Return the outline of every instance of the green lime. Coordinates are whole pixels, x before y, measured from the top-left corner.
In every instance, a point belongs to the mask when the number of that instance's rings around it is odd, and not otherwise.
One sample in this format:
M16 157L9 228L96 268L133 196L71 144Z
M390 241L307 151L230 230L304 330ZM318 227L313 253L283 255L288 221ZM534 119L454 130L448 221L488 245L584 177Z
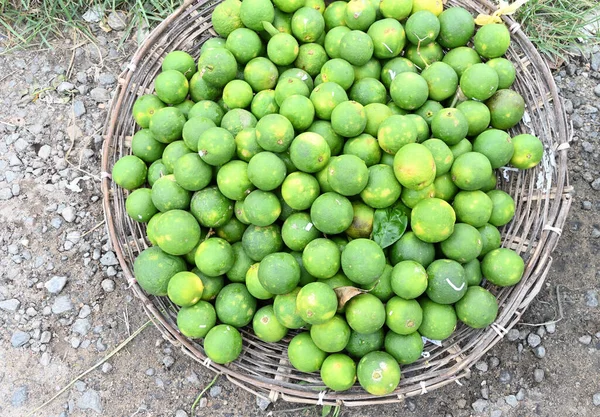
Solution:
M308 284L301 288L297 296L296 303L297 309L300 316L304 321L313 325L324 323L333 318L336 312L338 304L336 293L328 285L321 282L314 282Z
M197 191L206 187L212 181L212 168L202 160L198 154L192 153L187 153L176 160L173 172L177 183L183 188L190 191Z
M270 60L277 65L289 65L293 63L297 57L299 52L299 45L297 40L292 35L285 33L278 33L271 38L268 42L267 49L267 53Z
M489 109L491 114L491 126L497 129L508 130L520 122L524 114L525 103L523 98L520 94L513 90L507 89L500 89L492 97L485 102Z
M269 114L276 114L279 110L279 106L275 99L275 91L270 89L260 91L256 94L252 100L251 105L251 111L254 116L259 119Z
M245 281L247 272L252 265L253 261L244 251L242 243L239 240L231 245L232 247L234 257L234 261L232 266L226 274L229 281L234 282L239 282L244 283Z
M293 95L288 97L281 103L280 110L280 114L289 120L296 131L301 132L305 130L313 123L315 112L314 106L308 97L301 95Z
M493 206L491 215L489 221L489 223L497 227L503 226L511 221L515 214L515 203L513 198L507 193L501 190L492 190L487 193L487 196L491 199Z
M345 1L334 1L327 6L323 15L325 22L325 28L328 33L337 27L346 27L345 15L347 4Z
M191 272L183 271L176 274L169 280L168 287L168 297L173 303L183 307L189 307L199 302L201 299L204 288L202 281L197 275Z
M237 64L235 56L227 49L223 48L208 49L202 54L198 60L198 72L204 81L216 87L223 87L230 81L236 78L237 71Z
M374 295L378 298L383 302L387 302L394 294L391 285L392 265L386 264L384 271L377 281L374 284L361 286L362 288L368 290L370 294Z
M234 326L239 328L244 326L251 322L253 316L256 310L256 300L248 291L245 285L241 283L231 283L222 288L215 300L215 308L217 316L220 322Z
M460 79L463 74L465 70L475 64L481 63L481 59L478 54L475 50L469 47L465 46L460 46L447 52L442 61L443 62L449 65L454 69Z
M488 223L483 226L478 228L479 233L480 231L482 242L482 250L480 255L480 259L484 256L489 252L500 247L501 243L501 236L498 228L491 224Z
M465 153L473 151L472 150L472 143L466 138L460 141L455 145L450 146L450 148L453 154L455 160L461 155Z
M261 263L256 263L251 265L246 274L245 281L246 286L249 293L255 298L259 300L267 300L273 298L274 294L273 294L266 290L260 282L258 275L258 270Z
M310 93L313 89L314 85L313 80L309 74L305 71L299 68L291 68L287 70L280 74L279 81L281 82L289 78L296 78L303 82L308 88Z
M282 238L287 247L296 251L303 251L308 244L319 237L320 233L312 224L308 213L301 212L290 215L284 222L282 228Z
M192 153L192 150L188 148L183 140L178 140L169 144L165 149L162 157L162 161L166 168L168 173L173 173L176 161L182 156L189 153Z
M363 160L368 167L372 166L380 162L382 152L377 139L366 133L364 133L356 137L348 139L344 145L343 153L347 155L353 155L358 157ZM388 106L381 105L385 108Z
M333 318L323 323L312 325L310 331L311 338L317 347L326 352L330 353L342 351L346 346L350 337L351 329L344 319L340 315L335 315Z
M463 139L464 139L468 131L468 123L467 119L461 111L455 108L446 108L437 112L433 117L431 123L431 130L434 137L442 140L449 146L455 145Z
M235 137L239 132L247 128L252 128L256 126L257 120L253 114L246 110L237 108L239 109L230 109L223 117L221 124L221 128L225 129L229 132Z
M376 10L372 3L368 0L350 0L347 5L345 13L345 21L347 26L351 29L356 30L365 31L376 21Z
M258 143L263 149L274 152L282 152L288 149L294 137L294 128L290 121L284 116L277 114L269 114L260 119L256 125L256 138Z
M233 266L234 258L233 250L228 242L221 238L212 237L205 240L199 245L195 255L195 262L200 272L208 276L218 276L226 273Z
M341 155L332 158L327 167L327 180L332 189L340 194L347 196L357 195L366 187L369 177L369 172L367 167L363 160L354 155Z
M275 194L271 192L260 190L254 190L248 195L244 201L244 207L247 218L251 223L257 226L267 226L275 222L281 213L281 206L279 200Z
M229 32L225 35L220 35L224 37L217 37L206 39L202 44L200 51L201 54L208 49L212 49L221 47L225 47L226 41L226 36L237 27L232 27ZM239 19L239 13L237 19L237 23L239 23L239 27L243 27L243 25ZM238 3L238 9L241 4L241 2L234 0L229 3ZM230 19L235 22L235 17L234 19Z
M197 146L200 135L205 131L213 127L217 127L214 121L206 117L200 116L194 116L196 117L189 118L187 122L184 124L182 132L183 141L187 147L193 152L197 152L198 150Z
M216 235L226 240L232 244L241 241L244 232L247 227L234 216L232 216L226 223L219 227L215 228Z
M224 87L223 94L223 99L226 105L229 109L240 108L246 108L251 104L253 97L253 91L251 87L247 82L240 80L232 80Z
M242 351L242 336L236 328L225 324L220 324L213 327L207 334L204 339L203 347L205 352L209 359L216 363L223 364L231 362L238 358Z
M147 171L148 171L147 167L143 160L133 155L127 155L120 158L114 165L112 171L112 178L114 182L123 188L128 190L132 190L141 186L146 182Z
M504 131L496 129L488 129L477 136L473 143L473 150L486 156L490 162L493 169L496 169L508 164L512 157L514 152L514 147L509 134Z
M414 113L424 119L429 127L433 118L439 111L443 109L443 106L439 102L431 100L427 100L423 105L414 111Z
M388 328L397 334L406 335L416 332L420 325L422 320L422 311L418 302L412 299L408 300L395 296L388 301L385 308L386 316L385 322Z
M425 242L433 243L440 242L448 238L452 234L456 217L453 209L446 201L436 198L422 199L413 209L411 215L411 229L419 239Z
M326 62L321 69L321 75L323 83L335 83L340 86L344 90L348 90L352 85L354 81L354 68L348 61L339 58L335 58Z
M255 31L244 27L236 29L227 36L226 44L225 46L233 55L238 63L243 65L259 55L263 47L261 39Z
M348 100L348 96L341 86L333 82L324 82L316 87L310 94L310 99L314 107L315 113L320 119L329 120L334 109L340 103Z
M148 223L154 215L158 212L152 201L151 194L151 189L145 188L141 188L133 191L126 199L126 212L134 221Z
M192 56L190 56L187 52L181 51L172 51L165 56L162 63L162 71L172 70L176 70L182 73L189 80L193 75L196 71L196 64Z
M479 259L475 259L467 263L463 264L463 267L465 271L467 285L470 287L473 286L477 286L481 284L483 278L481 270L481 267Z
M328 164L330 156L330 150L329 146L323 137L316 133L306 132L299 135L293 140L289 150L291 160L298 169L304 172L313 173L322 170Z
M421 10L414 13L409 17L405 23L406 36L412 44L424 46L435 41L440 31L440 22L435 14L426 10Z
M411 72L416 73L417 71L416 67L411 61L406 58L402 57L396 57L386 62L381 71L381 80L385 87L389 89L392 82L398 74L405 72Z
M344 145L344 141L342 137L336 133L331 125L331 123L325 120L317 120L306 130L309 132L317 133L321 135L329 145L331 155L337 155L341 152Z
M481 264L483 276L492 284L502 287L516 285L522 278L524 270L524 260L514 251L507 248L499 248L491 251L485 255Z
M430 300L440 304L452 304L460 299L465 293L467 289L466 276L464 269L459 263L453 260L445 259L438 259L430 264L427 269L428 279L428 285L426 293ZM455 230L460 229L455 227Z
M319 73L323 65L327 62L328 58L326 51L319 43L308 43L300 46L298 57L294 63L295 67L299 68L307 72L312 77L316 77Z
M356 363L348 356L344 354L336 353L327 357L321 366L320 375L323 382L327 387L335 391L344 391L350 389L354 384L356 380Z
M479 152L468 152L456 157L451 169L452 180L460 189L469 191L478 190L487 182L492 173L492 167L487 157Z
M315 238L306 244L302 254L302 262L305 269L313 276L319 279L325 279L333 277L338 272L341 263L340 259L341 255L338 246L331 240L323 238Z
M395 390L399 383L401 378L400 367L395 358L386 352L376 351L366 354L359 362L357 368L357 374L360 385L370 394L379 396L389 394Z
M392 331L388 331L385 337L384 345L385 347L385 351L394 357L399 364L406 365L415 362L420 358L423 351L424 344L421 335L416 331L406 335L398 334Z
M449 65L443 62L435 62L422 71L421 75L427 82L429 90L429 98L433 100L440 101L444 100L454 95L458 86L458 77L454 69Z
M253 225L248 226L243 235L242 242L245 252L255 261L261 261L266 255L280 251L284 245L281 236L281 231L279 225L274 224L265 227L261 227Z
M177 104L183 102L188 95L189 87L188 78L178 70L167 70L160 73L155 79L154 84L156 94L161 101L167 104Z
M420 190L432 184L436 175L436 168L435 161L432 154L427 147L421 144L414 143L410 143L401 147L397 152L394 158L394 172L396 177L402 186L414 190Z
M540 140L540 139L535 136L528 134L520 134L511 139L514 147L514 152L510 160L510 164L515 167L521 169L529 169L535 167L542 159L544 150L544 146Z
M349 340L346 346L346 350L351 357L359 359L366 355L368 353L379 350L383 347L384 339L384 331L382 327L379 330L372 333L366 334L360 333L352 330Z
M498 83L499 79L496 71L488 65L481 63L476 63L465 70L460 79L460 86L462 91L467 98L474 99L482 101L492 97L498 88Z
M488 222L492 213L493 205L492 200L483 192L479 190L474 191L461 191L456 194L453 205L458 221L463 222L475 227L482 227Z
M366 113L362 104L354 101L346 101L338 104L333 110L331 114L331 124L335 132L340 135L346 137L353 137L357 136L363 132L366 126L367 120Z
M390 261L395 265L404 261L414 261L426 268L435 259L435 249L433 244L421 240L416 236L414 232L408 231L395 243L392 246L390 250Z
M247 63L244 69L243 75L246 82L251 85L254 91L257 92L264 90L273 89L277 83L278 75L277 67L269 59L262 57L257 57Z
M255 31L260 31L264 30L262 21L273 22L274 18L274 7L270 0L243 0L240 11L240 17L244 26Z
M377 21L369 27L367 33L373 41L374 49L373 56L379 59L389 59L398 56L404 48L406 41L406 35L403 27L398 20L391 18L386 18Z
M274 0L273 3L276 7L278 9L285 13L292 13L299 9L305 5L305 0Z
M225 164L218 170L217 177L217 184L220 192L226 197L231 200L239 201L244 200L249 193L255 188L248 177L248 168L249 164L245 162L237 160L233 160Z
M193 305L186 307L182 307L177 314L177 326L181 333L187 337L194 339L199 339L205 337L210 330L216 325L216 315L213 305L205 301L199 301Z
M156 111L162 108L166 107L165 103L160 100L156 95L150 94L145 94L147 95L140 96L134 103L132 110L132 114L137 124L144 129L148 128L150 120Z
M219 127L213 127L204 131L198 138L198 152L203 161L210 165L216 166L225 164L227 162L232 159L236 151L236 146L234 136L226 129Z
M244 27L240 17L240 11L242 2L238 0L226 0L216 6L211 15L211 21L214 29L217 34L225 38L237 28Z
M381 148L386 152L394 155L404 146L411 143L415 143L417 139L417 131L415 123L409 117L401 115L392 115L382 122L379 127L377 134L378 141Z
M473 39L474 47L475 49L482 57L490 59L499 57L505 54L509 47L510 43L510 33L504 23L499 23L495 24L488 24L479 28Z
M351 202L346 197L334 192L328 192L319 196L314 200L310 209L310 213L313 224L317 229L326 234L336 234L341 233L347 229L351 224L354 216Z
M297 296L301 288L298 287L286 294L276 295L274 299L273 306L275 317L280 323L289 329L299 329L307 324L300 316L297 309L296 302Z
M293 172L286 177L281 186L281 193L286 203L292 208L296 210L304 210L308 209L319 195L320 190L318 181L312 175L301 172Z
M428 278L425 268L419 263L413 260L407 260L397 263L393 268L391 278L391 288L396 295L404 299L413 299L418 297L426 291L428 283Z
M233 214L233 202L224 196L217 187L211 186L197 192L192 197L190 207L190 211L194 216L200 225L209 228L220 227L229 221Z
M382 16L389 18L393 18L399 21L403 20L409 16L413 7L413 0L382 0L379 5Z
M491 118L490 112L486 105L478 101L468 100L457 105L457 109L461 111L467 119L469 128L467 134L469 136L477 136L489 127Z
M302 7L294 12L291 23L292 33L297 40L304 43L316 42L324 32L325 26L325 21L322 14L313 8L309 7Z
M376 137L380 125L389 117L393 114L391 109L387 105L379 103L369 103L364 108L367 119L367 123L365 127L364 132L370 136L367 137ZM370 151L369 153L372 157L368 162L366 158L363 158L367 164L369 166L380 161L377 156L381 157L381 150L377 144L378 151ZM370 163L371 159L377 159L377 162ZM378 142L373 139L375 144Z
M401 199L405 206L412 208L420 201L427 198L431 198L435 197L435 187L433 183L428 186L419 190L414 190L407 188L403 188L401 194Z
M156 180L152 186L152 202L159 211L164 212L175 209L180 209L185 210L189 208L191 199L191 193L177 184L174 175L165 175Z
M190 97L193 101L198 102L206 100L207 101L215 101L221 96L222 92L222 88L213 85L209 83L202 77L200 72L196 72L192 77L189 82L189 91Z
M486 65L490 66L497 72L499 80L498 89L505 89L510 88L513 84L516 78L516 70L513 63L505 58L494 58L486 62Z
M154 229L154 236L159 247L164 251L172 255L184 255L191 251L199 243L201 229L193 215L186 211L182 210L171 210L164 213L157 222Z
M284 162L276 155L270 152L260 152L253 157L248 164L247 169L248 178L259 190L269 191L276 189L282 183L286 176L286 168Z
M414 110L422 106L427 100L429 93L429 88L426 80L421 75L411 72L403 72L398 74L397 74L390 84L390 94L395 104L401 108L407 110Z
M134 262L134 275L137 282L143 290L152 295L161 296L167 296L168 283L172 276L179 272L187 270L187 266L185 262L182 258L168 254L156 246L143 250L137 257Z
M271 343L277 342L286 336L288 329L277 321L272 305L268 305L259 309L255 314L252 323L254 333L260 340Z
M369 334L377 331L382 328L386 320L386 314L385 307L381 300L372 294L367 293L357 295L349 300L346 305L346 319L350 327L356 332L364 334Z
M359 201L354 201L352 204L354 213L353 220L349 228L345 230L346 235L353 239L362 238L370 238L373 229L374 209Z
M386 265L385 254L379 245L373 241L368 239L361 238L352 240L346 247L342 253L341 262L342 269L347 277L354 282L361 285L366 285L374 283L382 274Z
M425 297L423 297L418 300L423 312L423 319L421 325L418 330L421 335L432 340L443 340L447 338L453 333L457 323L457 319L455 311L452 305L447 305L439 304Z
M367 77L356 81L349 92L349 98L365 106L369 104L376 103L385 104L387 101L387 93L384 85L377 79Z
M356 66L361 66L366 64L370 60L373 55L374 49L374 45L370 36L364 32L357 30L352 30L344 35L341 40L339 50L341 58Z
M469 224L465 223L456 223L452 234L445 241L441 242L440 247L443 254L448 258L459 262L463 264L471 261L475 259L480 255L482 247L481 235L476 228Z
M450 49L465 46L471 39L475 31L475 25L473 17L469 11L461 7L450 7L443 11L438 17L440 25L440 31L436 40L442 47Z
M382 66L378 59L373 57L363 65L359 66L354 65L355 82L364 78L374 78L378 79L380 77L381 71Z
M338 26L327 31L325 39L324 47L328 55L332 59L336 59L341 57L340 49L341 41L345 34L351 31L351 29L344 25L345 26ZM346 6L344 1L344 10ZM325 20L327 17L325 15Z
M422 144L428 148L433 155L436 166L436 176L442 175L450 171L454 158L450 149L446 143L439 139L432 138L425 141Z
M263 288L272 294L285 294L293 290L299 282L300 276L300 268L297 261L291 254L282 252L277 252L266 255L260 263L258 271L258 279Z
M484 288L478 286L474 286L469 288L463 298L456 303L455 308L458 319L470 327L478 329L486 327L494 322L497 316L498 310L498 303L494 295Z
M327 355L328 354L318 348L311 338L309 332L303 332L296 335L289 343L287 351L288 358L293 367L302 372L314 372L320 369Z
M459 191L458 187L453 183L451 173L447 173L436 177L434 183L435 193L435 197L444 200L448 202L452 201L454 197Z
M436 42L432 42L426 45L421 46L410 44L406 47L404 56L413 62L418 68L423 69L437 61L442 61L444 54L443 48Z
M149 123L149 128L157 141L167 144L182 138L182 134L183 128L186 122L186 119L179 109L172 107L164 107L156 110Z
M133 136L131 146L133 155L134 155L147 163L152 163L161 158L163 152L166 146L164 143L157 141L152 133L149 129L141 129Z

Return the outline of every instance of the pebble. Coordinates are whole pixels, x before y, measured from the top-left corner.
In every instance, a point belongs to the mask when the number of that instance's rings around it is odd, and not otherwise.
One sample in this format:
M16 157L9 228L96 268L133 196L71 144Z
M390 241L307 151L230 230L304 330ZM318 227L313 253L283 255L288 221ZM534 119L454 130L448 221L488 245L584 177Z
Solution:
M200 381L197 375L194 371L190 371L192 372L190 374L186 376L186 380L191 384L195 385L199 385L200 383Z
M78 317L84 319L82 318L87 318L91 313L91 309L89 305L84 305L81 309L79 313Z
M146 375L148 376L152 376L156 373L155 372L154 368L148 368L145 372Z
M58 229L61 227L62 223L62 219L59 217L53 217L50 223L53 228Z
M510 329L506 335L507 339L510 341L515 341L518 339L519 339L520 334L519 330L512 328L514 329Z
M587 306L593 308L598 307L599 303L598 298L598 293L594 290L587 290L584 297Z
M585 344L583 345L588 345L591 343L592 337L591 335L586 335L582 336L578 339L580 343Z
M99 77L99 84L103 86L108 86L112 85L116 82L116 78L113 74L107 73L101 73Z
M540 336L534 333L530 333L527 338L527 341L530 347L534 348L541 344L541 340Z
M69 93L70 91L75 89L75 87L72 83L64 81L63 81L56 87L57 92L62 94Z
M516 395L516 399L519 401L521 401L525 399L525 391L522 387L517 393Z
M518 402L515 395L509 395L505 397L505 401L510 407L515 408L518 404Z
M100 259L100 263L104 266L118 265L118 260L116 256L113 251L109 251L105 253L104 254Z
M600 189L600 178L596 178L591 184L591 186L594 190L599 191Z
M592 203L589 201L583 201L582 204L582 209L584 210L588 210L588 211L592 209Z
M103 290L108 293L113 292L115 289L115 283L113 280L109 279L106 279L102 281L101 285Z
M28 387L24 385L23 386L17 387L13 393L11 399L11 403L12 407L19 407L23 406L28 399Z
M52 313L58 315L72 310L73 306L71 301L69 297L66 295L62 296L57 297L52 306Z
M535 356L539 359L540 359L544 358L546 354L546 350L544 346L542 345L535 347L533 351L533 352Z
M534 381L538 383L542 382L545 376L545 373L543 369L537 368L534 371L533 375L534 377Z
M582 147L585 152L592 153L594 152L594 148L592 144L591 143L587 141L583 141L581 144Z
M507 370L502 370L499 375L499 381L502 383L508 383L511 381L512 377L509 371Z
M484 373L488 371L488 366L487 362L483 361L480 361L475 364L475 368Z
M20 305L20 301L16 299L10 299L8 300L0 301L0 309L5 311L14 312L17 310Z
M594 406L600 406L600 392L593 394L593 398L592 398Z
M106 362L102 365L102 369L101 367L103 373L109 373L113 368L113 367L110 363Z
M81 339L77 337L73 337L71 340L71 344L72 348L77 349L81 344Z
M67 206L63 210L61 214L65 221L69 222L70 223L74 221L76 217L75 209L71 206Z
M175 417L188 417L188 414L183 410L180 409L175 412Z
M546 327L546 331L550 334L551 334L555 333L556 329L556 324L554 323L550 323L545 326Z
M85 382L78 380L80 381L76 381L74 385L76 390L80 392L84 392L85 391L87 386Z
M257 396L256 399L256 403L259 408L263 411L266 411L271 402L267 399L263 397L259 396Z
M90 91L90 94L91 98L97 102L102 102L107 101L110 99L110 95L108 91L105 89L100 87L96 87Z
M162 361L163 365L168 369L173 365L175 361L173 357L169 356L165 356Z
M51 339L52 335L50 331L45 331L41 333L40 343L45 344L49 343Z
M13 334L11 338L11 343L14 348L22 347L23 346L29 341L31 337L29 333L21 331L22 330L18 330L13 333Z
M594 227L591 234L592 238L599 238L600 236L600 229L596 227Z
M94 411L99 414L102 414L102 409L101 398L98 392L94 390L90 389L85 392L77 401L77 407L83 410L89 409Z
M415 401L412 400L412 399L407 399L405 402L407 407L411 413L415 411L417 407Z
M13 197L13 194L10 188L3 188L1 189L0 190L0 200L8 200Z
M502 415L502 410L496 409L492 411L491 410L490 417L501 417Z
M488 361L491 368L495 368L499 366L500 362L499 358L493 356L489 358Z
M91 325L88 319L77 319L73 325L72 327L72 331L82 336L84 336L87 334L91 327Z
M211 387L209 393L212 398L219 396L222 392L222 387L218 385L214 385L216 386Z
M600 97L600 84L598 84L594 89L594 94L599 97Z
M478 413L481 413L488 408L489 404L490 403L486 400L482 399L478 399L471 405L474 411Z
M107 19L107 23L112 29L117 31L124 30L127 26L128 17L124 12L120 11L114 11L109 14Z
M75 100L73 104L73 111L76 117L80 117L86 113L86 109L84 104L82 101L78 100Z
M65 276L54 276L44 284L44 286L50 294L58 294L62 291L65 286L67 281L67 277Z

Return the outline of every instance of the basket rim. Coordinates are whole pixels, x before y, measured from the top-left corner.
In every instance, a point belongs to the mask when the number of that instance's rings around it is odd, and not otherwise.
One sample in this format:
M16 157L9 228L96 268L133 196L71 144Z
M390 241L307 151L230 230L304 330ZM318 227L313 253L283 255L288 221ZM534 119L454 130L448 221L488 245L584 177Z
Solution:
M555 156L560 163L556 185L556 195L552 197L552 189L537 198L546 199L554 198L560 202L552 206L554 223L543 229L540 233L547 231L549 237L544 247L538 246L537 251L545 251L535 270L529 272L538 276L525 299L521 300L512 313L506 325L499 328L491 326L481 332L479 339L489 341L487 347L465 358L460 358L460 350L454 357L456 364L446 373L446 377L431 385L415 384L413 389L386 397L347 394L331 395L321 395L316 391L299 391L267 381L262 381L255 377L238 372L227 365L220 365L206 360L202 361L191 341L170 324L159 309L137 283L120 245L113 210L110 170L110 150L114 143L116 127L123 101L129 92L127 88L135 72L140 61L160 36L196 2L205 7L221 1L185 0L179 8L156 27L136 50L126 68L119 77L116 93L112 100L104 125L101 170L101 186L103 197L102 201L105 221L111 243L127 281L137 298L141 299L144 310L163 335L172 343L181 347L185 353L212 371L223 374L233 383L263 398L274 401L280 397L286 401L319 404L358 406L373 404L372 399L379 399L376 403L387 403L403 401L407 397L419 395L453 382L460 383L460 379L470 374L469 368L483 355L500 341L509 329L516 325L525 311L542 287L552 263L551 253L557 243L572 200L568 183L567 160L568 139L570 135L570 127L566 122L566 114L553 77L548 65L522 30L520 24L508 16L501 16L512 36L519 38L519 46L540 60L541 64L538 68L549 85L554 114L558 122L558 130L555 134L559 146L555 151ZM495 6L487 0L465 0L478 3L490 10L495 10ZM257 384L263 390L255 390Z

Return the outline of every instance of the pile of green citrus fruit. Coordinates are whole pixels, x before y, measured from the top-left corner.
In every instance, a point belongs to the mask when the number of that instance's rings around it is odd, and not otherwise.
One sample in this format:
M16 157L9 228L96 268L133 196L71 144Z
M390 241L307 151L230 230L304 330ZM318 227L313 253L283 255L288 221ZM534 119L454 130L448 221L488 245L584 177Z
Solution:
M393 392L400 380L400 366L420 359L425 341L450 338L458 322L481 329L494 322L499 308L495 296L480 285L483 279L496 286L510 286L520 282L525 264L516 252L502 247L499 228L512 220L516 204L508 193L496 189L496 169L507 165L526 170L540 162L544 148L538 138L527 134L511 137L506 130L518 124L524 113L524 99L510 87L515 80L515 66L504 57L511 39L504 24L489 24L476 29L472 15L462 7L443 9L441 0L367 0L335 1L326 7L322 0L225 0L213 10L212 23L219 36L203 43L198 61L182 50L168 53L154 82L155 93L137 98L132 114L141 129L132 137L132 153L115 162L111 178L127 191L126 210L133 220L147 224L147 238L153 245L139 254L133 266L138 284L149 294L167 297L180 308L177 319L179 330L192 339L202 339L206 356L220 365L235 360L243 350L240 328L248 325L263 342L278 342L293 331L288 350L289 363L302 372L321 372L323 383L333 390L347 390L357 382L373 396ZM338 302L350 286L363 290L346 302Z

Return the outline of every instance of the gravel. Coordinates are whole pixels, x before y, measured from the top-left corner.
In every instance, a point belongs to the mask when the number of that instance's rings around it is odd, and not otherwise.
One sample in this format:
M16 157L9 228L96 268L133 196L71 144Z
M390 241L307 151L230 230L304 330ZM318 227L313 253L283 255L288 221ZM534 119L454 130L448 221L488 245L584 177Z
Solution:
M593 394L593 398L592 398L594 406L600 406L600 392Z
M509 395L504 398L506 403L511 407L514 408L519 404L515 395Z
M188 417L188 413L183 410L180 409L175 412L175 417Z
M515 341L519 339L520 332L519 331L519 330L512 328L514 329L510 329L506 335L507 339L510 341Z
M127 27L128 17L124 12L120 11L113 11L108 15L107 22L110 27L114 30L118 31L123 30Z
M86 109L84 104L82 101L78 100L75 100L73 104L73 111L76 117L78 117L78 118L82 116L86 113Z
M482 399L478 399L471 405L474 411L478 413L481 413L486 410L489 406L489 401Z
M499 378L498 378L500 382L506 384L511 382L512 376L508 370L502 370L499 375Z
M13 334L11 338L11 344L14 348L18 348L24 346L31 338L30 334L26 332L20 330L16 330Z
M85 392L77 401L77 407L83 410L92 410L99 414L103 413L102 412L101 398L98 392L94 390L90 389Z
M17 310L20 305L20 301L16 299L10 299L8 300L0 301L0 309L5 311L14 312Z
M533 352L535 356L539 359L540 359L544 358L546 354L546 350L544 346L542 345L540 345L533 349Z
M164 366L168 369L175 363L175 359L173 357L169 356L165 356L162 361Z
M256 404L262 411L266 411L271 402L267 399L263 397L259 396L257 396L256 399Z
M53 334L49 331L45 331L41 333L40 342L40 343L45 344L49 343L51 339L52 335Z
M62 314L72 310L73 306L69 296L65 295L57 297L52 306L52 313L56 315Z
M600 97L600 84L598 84L594 89L594 94L599 97Z
M211 387L209 391L210 396L214 398L215 397L219 396L222 392L222 387L218 385L214 385L216 386Z
M67 206L62 212L61 214L65 221L69 222L69 223L73 222L76 218L76 216L75 209L71 206Z
M28 399L29 392L28 391L28 387L24 385L16 388L12 395L11 400L11 405L16 408L18 407L22 407Z
M113 280L109 279L106 279L102 281L101 286L104 291L108 293L113 292L115 289L115 283Z
M527 338L527 341L530 347L534 348L541 344L541 340L540 336L534 333L530 333Z
M77 319L73 325L72 327L72 331L82 336L85 336L89 331L91 327L91 325L88 319Z
M67 277L65 276L54 276L44 284L45 288L47 289L49 293L54 294L58 294L62 291L65 286L67 281Z
M156 373L155 372L154 368L148 368L147 370L146 368L145 374L148 376L152 376Z
M592 336L590 335L583 335L578 339L580 343L585 344L583 345L588 345L590 344L592 340Z
M484 373L488 371L488 366L487 362L483 361L480 361L475 364L475 368Z
M549 334L552 334L556 332L556 324L554 323L550 323L545 326L546 330Z
M104 266L109 266L118 265L118 260L116 256L113 251L109 251L105 253L104 254L100 259L100 263Z
M596 178L591 184L591 186L594 190L599 191L600 189L600 178Z
M90 94L91 98L97 102L104 102L109 100L110 96L109 91L105 89L100 87L96 87L90 91Z
M70 91L75 89L75 87L72 83L64 81L63 81L56 87L57 92L62 94L69 93Z
M534 371L533 375L534 379L535 382L539 383L543 381L545 374L544 370L539 368L536 368Z
M110 363L106 362L102 365L101 371L102 370L103 373L108 373L112 371L113 367Z
M587 290L584 297L586 305L589 307L594 308L598 307L599 304L598 295L597 291L593 290Z
M8 200L13 197L13 194L10 188L3 188L1 189L0 190L0 200Z

